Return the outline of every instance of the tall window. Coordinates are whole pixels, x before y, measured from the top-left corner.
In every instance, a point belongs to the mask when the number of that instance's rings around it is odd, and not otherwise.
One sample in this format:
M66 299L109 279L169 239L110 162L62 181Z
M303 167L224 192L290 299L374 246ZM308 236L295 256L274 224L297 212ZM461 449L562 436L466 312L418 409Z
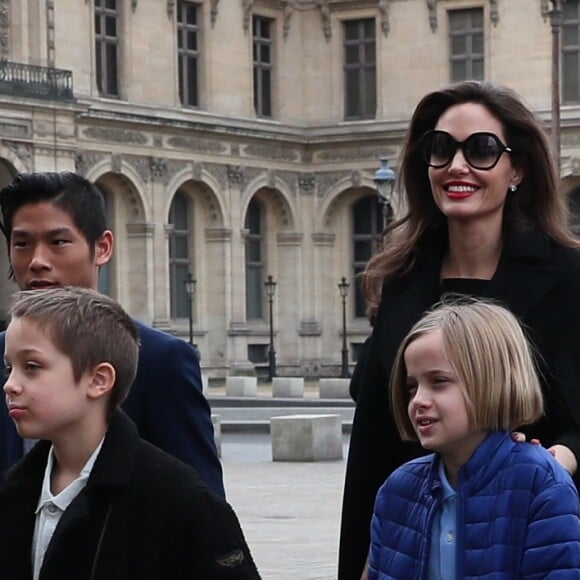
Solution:
M257 115L265 117L272 117L272 20L259 16L253 16L253 62L254 84L254 107Z
M580 236L580 187L576 187L568 196L568 205L570 216L570 224L572 230L576 236Z
M376 66L375 19L363 19L344 22L344 44L345 102L345 119L374 118L376 111Z
M362 198L352 206L353 220L353 271L354 275L353 286L355 289L355 317L366 317L366 302L360 288L360 283L356 277L359 273L363 271L366 264L371 257L376 252L382 229L382 216L378 206L377 199L373 196Z
M198 38L198 5L184 0L179 0L177 16L178 54L178 67L180 100L183 105L190 106L199 106L198 70L198 59L199 55Z
M580 101L580 2L577 0L568 0L562 4L563 14L562 39L562 96L564 102L576 102Z
M264 280L263 269L263 239L264 235L263 228L264 219L262 206L259 201L253 199L250 203L248 207L245 223L245 227L249 232L246 239L246 307L247 319L259 319L263 318L263 296L264 288L263 284Z
M169 223L172 227L169 236L169 263L170 285L170 305L171 319L189 318L189 303L185 284L190 266L189 253L189 242L190 236L188 215L189 203L186 195L178 190L172 202L169 213Z
M472 9L449 11L450 49L450 75L452 83L472 79L483 80L484 76L484 31L483 27L484 21L482 7Z
M95 26L96 56L96 77L99 93L104 96L119 96L118 67L118 48L119 44L118 31L119 17L117 0L95 0Z

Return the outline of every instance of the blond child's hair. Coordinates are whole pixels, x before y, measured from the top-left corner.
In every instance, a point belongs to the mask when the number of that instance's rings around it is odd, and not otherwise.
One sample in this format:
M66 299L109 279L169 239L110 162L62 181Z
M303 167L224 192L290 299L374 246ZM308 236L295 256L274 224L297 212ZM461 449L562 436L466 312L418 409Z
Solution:
M418 337L437 330L441 331L446 354L461 383L470 424L474 430L512 430L520 426L533 423L540 418L543 412L542 394L531 347L521 326L513 314L503 307L487 301L469 298L452 298L439 303L414 325L400 345L391 376L390 391L392 410L401 439L412 441L418 439L408 415L409 395L407 385L407 371L404 359L405 350Z

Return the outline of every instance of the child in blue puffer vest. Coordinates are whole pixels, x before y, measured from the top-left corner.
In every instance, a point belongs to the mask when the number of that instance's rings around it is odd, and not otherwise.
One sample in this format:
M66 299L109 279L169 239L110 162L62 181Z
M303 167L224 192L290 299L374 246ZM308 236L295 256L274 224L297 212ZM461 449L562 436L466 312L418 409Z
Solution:
M418 440L425 449L435 452L401 466L384 482L377 495L371 527L371 542L367 572L368 579L430 579L445 580L485 578L501 579L580 578L580 507L577 492L569 474L538 444L516 442L511 434L516 428L536 421L544 414L541 391L530 347L516 318L505 308L480 300L465 299L442 303L416 323L400 346L391 378L391 403L399 432L403 440Z

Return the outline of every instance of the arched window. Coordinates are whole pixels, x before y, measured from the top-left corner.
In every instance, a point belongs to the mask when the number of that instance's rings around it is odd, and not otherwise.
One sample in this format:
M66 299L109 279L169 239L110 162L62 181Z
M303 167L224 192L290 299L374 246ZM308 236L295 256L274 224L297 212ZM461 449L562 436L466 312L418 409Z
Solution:
M189 248L190 233L189 226L189 204L188 199L184 193L177 191L170 207L168 222L171 227L169 237L170 314L172 319L189 318L189 303L185 284L190 267Z
M360 283L356 276L362 271L371 257L376 251L382 229L382 217L378 207L377 200L373 195L361 199L352 205L353 225L353 274L352 287L355 291L354 296L355 311L354 315L361 318L366 317L366 302L360 288Z
M263 294L264 290L263 285L264 278L263 271L263 245L264 233L263 228L264 222L262 205L256 199L252 199L248 207L245 223L245 227L248 231L246 242L246 250L245 254L246 266L246 315L248 320L253 319L263 319Z

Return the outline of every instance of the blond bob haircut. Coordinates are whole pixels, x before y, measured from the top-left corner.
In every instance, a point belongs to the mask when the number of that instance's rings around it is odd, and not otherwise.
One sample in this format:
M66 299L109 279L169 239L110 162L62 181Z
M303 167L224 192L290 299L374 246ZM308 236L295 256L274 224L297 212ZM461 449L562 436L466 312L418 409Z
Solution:
M30 321L51 339L56 349L66 355L71 361L74 379L77 383L85 373L90 371L101 363L108 363L115 369L116 378L109 397L107 411L108 417L125 399L135 378L138 360L139 342L137 329L132 320L119 304L110 298L91 289L75 287L64 287L52 289L16 292L9 311L12 318Z
M531 348L518 321L513 314L501 306L485 301L467 298L455 299L438 304L414 325L401 344L393 368L390 393L393 413L402 440L415 441L417 437L408 414L409 398L404 354L408 346L419 337L437 330L441 331L446 354L462 388L471 427L476 430L512 430L520 426L533 423L541 417L543 410L542 394Z

